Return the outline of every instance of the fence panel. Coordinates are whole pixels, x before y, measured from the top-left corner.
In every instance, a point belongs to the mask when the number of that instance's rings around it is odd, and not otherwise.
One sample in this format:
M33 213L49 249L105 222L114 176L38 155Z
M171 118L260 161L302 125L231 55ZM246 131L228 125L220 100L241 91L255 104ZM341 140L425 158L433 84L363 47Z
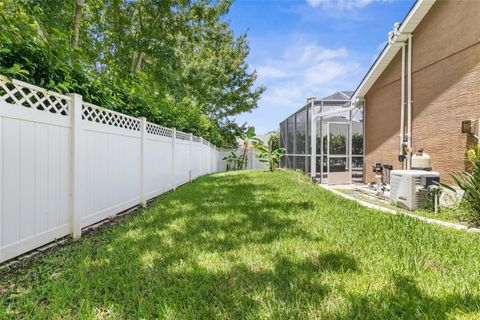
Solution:
M194 144L192 146L192 152L193 150L192 157L193 161L192 172L192 178L196 178L202 174L202 162L203 154L202 156L203 148L203 144L199 143L200 139L197 140L199 141L195 141L197 137L194 137L193 142L194 140Z
M69 219L65 213L69 213L70 179L70 122L68 105L69 97L60 95L17 81L12 83L0 76L0 175L1 181L0 204L0 262L16 256L59 237L67 235L70 231Z
M147 123L147 128L145 158L145 169L146 197L149 199L159 195L173 188L174 183L172 173L172 130L151 123Z
M176 186L181 185L189 181L190 173L190 141L180 140L182 139L175 139L175 180ZM178 131L177 136L178 138Z
M202 148L202 155L201 153L202 161L201 160L202 167L202 175L206 174L208 173L209 163L208 150L207 143L209 143L205 140L203 140L202 143L203 143Z
M141 147L140 120L89 104L83 104L82 113L81 163L83 174L80 178L84 179L80 202L84 204L81 216L81 226L84 227L95 223L138 204L140 200L141 166Z
M80 95L62 95L16 80L10 81L0 75L0 263L69 234L80 237L82 228L124 211L194 178L218 169L218 151L207 141L189 134L149 123L144 118L139 119L83 102Z

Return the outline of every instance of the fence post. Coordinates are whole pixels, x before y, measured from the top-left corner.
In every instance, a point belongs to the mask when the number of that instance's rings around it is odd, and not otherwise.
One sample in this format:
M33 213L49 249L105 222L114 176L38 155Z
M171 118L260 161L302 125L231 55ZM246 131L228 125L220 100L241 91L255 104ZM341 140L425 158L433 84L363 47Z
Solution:
M70 217L71 227L71 232L74 239L81 237L81 200L80 196L82 184L81 158L82 132L81 124L82 120L82 109L83 99L81 95L77 94L67 94L71 99L70 106L71 128L71 200L70 207L71 213Z
M146 181L145 166L146 140L146 131L147 121L145 117L140 117L140 121L141 143L141 148L140 167L141 165L140 172L140 196L141 206L145 208L147 206L147 202L146 187L145 185Z
M204 150L203 137L200 137L200 156L199 154L200 162L200 175L202 176L204 175L203 166L203 156Z
M210 172L210 143L208 143L207 146L207 174L211 173Z
M209 174L212 173L212 145L213 144L209 143L208 148L208 156L209 164L208 166L209 170Z
M190 169L189 174L189 180L191 183L192 179L192 175L193 167L192 162L193 158L192 153L193 135L194 134L190 133L189 142L189 156L189 165Z
M176 128L173 128L172 131L172 167L173 185L173 189L175 192L176 188L176 184L175 165L175 148L176 132Z

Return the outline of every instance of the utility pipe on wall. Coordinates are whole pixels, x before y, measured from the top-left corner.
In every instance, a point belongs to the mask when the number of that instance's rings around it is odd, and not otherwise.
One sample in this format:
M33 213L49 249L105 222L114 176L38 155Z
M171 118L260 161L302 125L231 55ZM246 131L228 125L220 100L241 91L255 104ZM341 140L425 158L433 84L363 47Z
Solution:
M402 43L402 56L401 77L401 99L400 120L400 133L399 154L400 156L403 155L403 145L404 141L405 125L405 91L405 43ZM404 161L402 161L402 167L403 169L403 165Z
M407 113L408 111L407 120L407 144L408 150L407 169L410 169L411 165L412 145L412 65L411 61L412 53L412 36L411 33L408 37L408 59L407 72L408 72L407 79Z

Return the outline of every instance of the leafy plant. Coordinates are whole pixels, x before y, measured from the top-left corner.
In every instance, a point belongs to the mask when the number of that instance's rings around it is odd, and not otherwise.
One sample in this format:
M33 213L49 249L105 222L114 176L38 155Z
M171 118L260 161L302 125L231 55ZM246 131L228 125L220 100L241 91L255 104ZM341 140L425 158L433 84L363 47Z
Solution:
M230 152L232 153L228 155L223 158L223 160L227 162L227 171L234 170L238 170L242 168L243 166L243 158L239 155L238 155L233 152Z
M456 172L451 175L452 178L460 189L464 192L463 196L467 209L470 213L469 218L470 222L479 223L480 221L480 146L477 144L467 151L466 160L469 166L468 171L462 172ZM443 183L442 186L456 193L458 192L451 187Z
M270 172L272 172L278 167L279 161L281 157L285 152L285 148L276 148L274 149L267 146L262 141L257 139L253 141L253 143L258 152L255 156L262 162L268 163Z
M280 146L280 139L279 132L277 131L270 135L270 136L268 140L268 144L270 148L271 149L273 150L279 148Z
M346 151L347 145L347 137L343 134L336 134L330 133L330 154L346 154L347 150ZM363 155L363 134L356 132L352 134L352 155ZM323 139L323 150L326 155L327 152L327 142L328 136L324 134ZM321 137L317 137L317 146L321 145Z

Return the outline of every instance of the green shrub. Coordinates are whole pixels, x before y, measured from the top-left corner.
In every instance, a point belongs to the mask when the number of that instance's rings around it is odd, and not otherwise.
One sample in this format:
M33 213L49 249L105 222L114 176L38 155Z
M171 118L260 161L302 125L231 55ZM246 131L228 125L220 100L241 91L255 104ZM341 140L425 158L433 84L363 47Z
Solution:
M466 161L468 162L468 169L464 172L455 172L452 177L459 188L464 192L463 196L467 220L476 224L480 223L480 146L475 144L467 153ZM457 192L449 186L443 185L445 187L455 192Z

